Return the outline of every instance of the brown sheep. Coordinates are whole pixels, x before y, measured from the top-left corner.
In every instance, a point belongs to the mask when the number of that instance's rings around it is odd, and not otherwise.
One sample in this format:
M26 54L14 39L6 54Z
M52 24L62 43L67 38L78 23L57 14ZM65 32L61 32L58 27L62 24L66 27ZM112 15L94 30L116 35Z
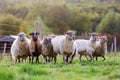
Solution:
M54 58L54 63L56 63L56 54L54 54L53 49L53 47L51 41L52 37L45 37L42 41L42 54L46 61L46 63L52 61L50 60Z
M105 60L105 56L107 53L107 42L108 40L106 36L101 36L99 39L99 41L97 41L97 45L94 53L93 52L93 56L94 58L95 56L97 61L97 57L102 57L104 58L103 61Z
M34 57L36 57L36 63L39 63L39 57L41 53L41 47L42 47L40 42L41 42L39 35L39 32L31 32L30 34L32 37L30 45L30 52L32 59L32 65L33 63Z

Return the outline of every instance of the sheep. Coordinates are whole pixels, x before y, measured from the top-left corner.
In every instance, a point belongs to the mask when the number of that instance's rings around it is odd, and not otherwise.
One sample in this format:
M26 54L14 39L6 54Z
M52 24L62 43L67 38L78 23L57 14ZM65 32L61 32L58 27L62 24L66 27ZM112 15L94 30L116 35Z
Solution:
M34 57L36 57L36 63L39 63L39 57L41 53L41 49L42 45L41 44L41 40L39 34L41 33L37 32L31 32L30 35L32 36L29 48L31 57L32 57L32 65L33 63Z
M49 60L52 58L54 58L54 63L56 63L56 54L53 53L53 47L51 41L51 39L54 37L46 37L42 40L41 45L42 43L42 54L46 61L46 63L51 61Z
M93 54L93 59L95 56L97 61L97 57L103 57L104 58L103 61L105 60L105 56L107 53L107 42L108 40L106 36L102 36L98 39L100 40L98 42L97 40L95 52Z
M95 51L96 47L96 43L98 36L98 34L96 33L91 33L91 36L89 40L79 39L75 40L73 44L73 52L70 58L70 63L72 63L73 57L78 54L80 55L80 59L79 57L80 61L81 63L81 59L82 55L89 55L90 59L90 60L94 60L93 59L92 53Z
M27 38L25 33L24 32L20 32L18 35L18 36L14 41L11 47L11 51L12 59L14 60L14 64L16 64L17 61L21 62L20 61L21 58L26 60L27 57L30 56L29 47L29 42L28 38Z
M75 38L75 35L76 31L75 31L70 30L66 32L65 35L61 35L57 36L51 40L53 47L54 54L60 53L63 57L63 61L65 65L66 64L68 63L68 58L72 53L73 46L73 42Z

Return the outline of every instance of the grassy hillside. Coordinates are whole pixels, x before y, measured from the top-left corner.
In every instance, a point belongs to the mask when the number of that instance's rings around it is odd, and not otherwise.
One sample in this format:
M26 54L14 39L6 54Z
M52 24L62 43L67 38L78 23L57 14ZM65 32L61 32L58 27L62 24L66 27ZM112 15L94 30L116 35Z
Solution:
M57 60L57 64L49 63L50 64L45 64L45 62L41 59L40 61L42 62L39 64L32 64L34 65L27 63L22 63L14 65L12 61L11 61L9 56L4 56L0 62L0 80L120 80L120 55L115 56L111 55L108 55L106 61L102 62L101 59L101 58L97 61L91 61L93 62L87 61L85 61L85 58L83 62L79 63L78 58L75 58L74 62L73 60L73 64L65 65L62 63L62 59L60 56Z

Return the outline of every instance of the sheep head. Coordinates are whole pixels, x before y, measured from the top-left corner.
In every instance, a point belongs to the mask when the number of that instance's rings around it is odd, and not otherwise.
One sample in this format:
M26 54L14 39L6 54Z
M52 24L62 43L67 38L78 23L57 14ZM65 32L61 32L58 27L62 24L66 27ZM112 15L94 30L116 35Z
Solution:
M76 31L68 30L70 31L68 31L65 33L69 41L70 40L75 40L75 35Z
M43 44L46 45L46 46L48 49L51 45L51 38L47 37L45 37L43 41Z
M30 34L32 37L33 41L37 41L38 38L40 33L38 32L31 32Z
M43 54L49 51L52 47L51 39L53 38L50 37L45 37L43 40L42 52Z
M90 40L95 41L97 41L98 37L98 33L91 33L91 37Z
M20 32L18 35L18 40L22 42L25 41L26 37L26 34L24 32Z
M99 38L101 43L109 42L108 41L108 40L106 36L102 36Z

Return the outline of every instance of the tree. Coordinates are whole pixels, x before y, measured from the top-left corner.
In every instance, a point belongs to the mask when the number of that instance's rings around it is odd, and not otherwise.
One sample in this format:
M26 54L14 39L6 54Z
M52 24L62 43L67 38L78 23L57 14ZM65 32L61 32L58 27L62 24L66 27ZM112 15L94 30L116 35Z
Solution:
M108 33L112 34L116 33L120 33L119 29L120 31L120 22L119 24L120 18L120 14L112 11L113 12L109 12L108 15L107 13L105 17L98 26L97 25L96 31L100 33Z

